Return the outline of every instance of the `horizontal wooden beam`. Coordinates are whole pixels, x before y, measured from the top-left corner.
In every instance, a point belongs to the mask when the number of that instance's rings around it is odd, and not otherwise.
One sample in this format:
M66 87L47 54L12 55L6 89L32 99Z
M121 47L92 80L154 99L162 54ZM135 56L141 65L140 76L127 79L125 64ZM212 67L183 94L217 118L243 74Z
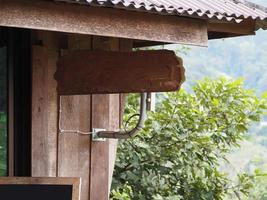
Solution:
M125 93L159 92L174 91L178 90L185 79L182 59L176 57L175 52L164 50L159 50L157 51L118 52L106 52L80 51L67 55L59 59L58 64L58 68L54 78L58 81L58 93L61 95L74 95L97 94Z
M207 34L207 24L206 20L184 18L175 16L158 15L156 14L142 12L128 11L117 9L94 7L83 5L69 4L51 1L31 0L0 0L0 26L16 27L63 32L85 34L125 38L143 40L171 43L191 44L192 45L207 46L208 37Z
M214 22L209 22L208 27L208 31L211 32L222 33L226 33L232 35L251 35L255 34L255 21L251 20L245 20L242 22L238 23L220 22L222 23Z

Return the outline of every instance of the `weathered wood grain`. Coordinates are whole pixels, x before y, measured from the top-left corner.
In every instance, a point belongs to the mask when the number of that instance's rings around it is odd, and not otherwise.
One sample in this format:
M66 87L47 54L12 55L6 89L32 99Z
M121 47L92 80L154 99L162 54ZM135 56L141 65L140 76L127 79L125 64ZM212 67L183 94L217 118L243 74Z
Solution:
M131 52L133 48L133 40L127 39L120 39L120 46L119 48L120 52ZM127 94L121 93L120 96L120 126L122 126L123 120L124 111L125 107L126 97Z
M32 50L32 54L33 58L32 63L33 68L32 79L33 84L32 93L33 98L32 99L32 150L33 148L32 155L32 172L33 176L38 175L42 173L43 176L50 175L55 175L55 172L50 172L51 166L49 166L50 162L47 158L48 143L47 139L48 127L48 117L47 100L48 102L46 83L47 85L47 59L48 61L47 49L44 47L33 46Z
M66 95L99 94L124 93L130 93L177 91L185 79L183 64L182 59L178 58L173 51L163 50L156 50L152 51L121 52L91 51L78 51L63 57L58 62L58 69L55 76L58 82L58 90L59 94Z
M81 177L82 182L81 189L81 200L88 200L89 198L90 157L90 135L82 135L74 133L59 133L58 140L58 175L61 177L67 177L72 176L77 177ZM90 132L91 128L90 126L91 118L91 95L85 95L83 96L67 96L61 97L61 119L60 121L61 129L68 130L77 130L86 132ZM90 49L91 45L91 36L72 35L68 35L68 50L65 51L66 54L79 49Z
M90 180L90 200L104 200L108 199L108 195L109 193L108 189L109 181L109 141L105 142L91 142L91 162L90 175L91 173ZM109 125L109 95L93 95L92 100L92 128L104 128L108 129Z
M120 94L106 95L64 96L61 102L61 109L59 108L56 87L56 82L53 77L56 67L56 62L60 52L68 53L78 49L90 49L91 45L96 50L102 49L107 51L119 50L119 39L94 37L92 45L91 36L73 35L68 35L68 50L60 51L59 43L63 36L52 32L38 32L37 36L33 38L33 42L41 45L33 47L33 88L32 107L33 111L32 120L32 150L32 172L33 176L39 176L81 177L82 181L81 196L81 200L104 200L108 199L114 165L116 154L117 140L109 140L104 143L91 142L89 136L66 133L62 134L58 133L58 110L61 110L61 128L67 130L69 129L74 130L89 131L93 128L105 128L108 130L118 130L120 123L120 114L124 103L120 103Z
M90 190L90 200L107 200L109 196L109 192L110 188L116 155L117 140L108 140L105 142L91 142L91 167ZM111 95L107 94L108 95L92 95L92 128L103 128L107 130L116 130L119 128L120 116L120 98L119 94L115 94ZM110 38L94 37L93 40L93 50L119 51L119 39Z
M56 81L52 78L56 70L56 63L58 56L58 38L57 34L50 32L35 32L33 40L36 41L42 41L42 46L33 46L32 49L32 176L52 177L56 176L57 158L57 100Z
M235 23L222 23L210 22L208 25L208 31L211 32L224 33L228 33L240 35L251 35L255 34L255 21L254 21L250 19L247 19L237 24Z
M86 135L82 135L74 133L59 133L58 156L58 177L81 177L82 181L81 196L81 200L88 200L89 180L89 172L90 168L89 164L90 150L90 136ZM62 97L61 116L61 128L65 130L80 130L90 132L90 99L86 96L73 96L71 97Z
M88 34L94 35L144 40L172 43L192 44L194 45L207 46L208 37L207 34L207 20L185 18L176 16L171 16L140 12L127 11L119 9L101 8L97 8L86 6L76 5L61 3L56 3L52 1L45 1L37 0L33 1L29 0L0 0L0 16L6 16L4 17L0 17L0 25L5 26L18 27L45 30L49 30L62 32Z
M120 100L120 95L116 94L111 94L109 100L109 125L108 130L113 130L118 131L120 127L120 114L121 116L120 109L121 111L120 105L121 107ZM108 191L110 191L112 182L113 174L116 158L117 149L118 141L117 139L110 139L109 142L109 176L108 187Z

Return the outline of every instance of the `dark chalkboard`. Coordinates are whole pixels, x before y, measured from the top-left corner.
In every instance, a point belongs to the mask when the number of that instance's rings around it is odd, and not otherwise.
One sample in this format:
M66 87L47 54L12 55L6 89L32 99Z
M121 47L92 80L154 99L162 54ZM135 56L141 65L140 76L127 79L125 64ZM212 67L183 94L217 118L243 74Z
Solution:
M1 185L0 188L0 196L1 200L72 200L72 186L68 185Z
M79 200L79 194L80 183L79 179L69 178L0 178L0 199L3 200Z

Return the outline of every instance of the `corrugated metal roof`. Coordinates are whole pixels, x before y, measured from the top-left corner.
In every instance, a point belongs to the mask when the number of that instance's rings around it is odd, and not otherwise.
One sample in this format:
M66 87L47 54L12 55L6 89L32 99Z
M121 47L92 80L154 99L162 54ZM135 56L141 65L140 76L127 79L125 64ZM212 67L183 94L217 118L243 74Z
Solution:
M231 21L239 22L245 19L251 19L263 22L263 21L267 22L267 10L265 7L243 0L55 0L57 1L61 1L73 3L87 4L93 6L98 6L118 8L122 9L142 11L149 12L155 12L161 14L175 15L193 17L201 18L206 19L211 19ZM267 24L264 26L259 28L267 28Z

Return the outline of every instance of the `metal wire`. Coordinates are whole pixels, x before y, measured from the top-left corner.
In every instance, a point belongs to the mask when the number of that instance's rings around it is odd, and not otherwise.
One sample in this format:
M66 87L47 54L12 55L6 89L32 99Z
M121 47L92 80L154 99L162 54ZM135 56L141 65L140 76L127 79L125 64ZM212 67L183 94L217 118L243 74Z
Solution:
M127 126L129 122L133 117L138 116L139 116L139 119L137 124L136 127L129 131L121 131L117 132L113 131L101 131L96 133L77 130L64 130L61 126L61 115L63 111L62 110L62 100L60 95L59 97L59 120L58 124L59 128L59 131L61 134L66 133L74 133L84 135L89 135L96 134L96 137L99 138L121 139L128 139L134 137L140 131L143 129L147 115L146 117L146 107L147 107L146 103L147 95L146 93L142 93L141 95L140 102L140 114L136 114L130 117L126 123Z
M61 115L63 111L62 110L62 100L60 95L59 98L59 120L58 124L59 123L58 125L59 129L59 133L63 134L64 133L74 133L82 135L92 135L93 133L94 132L89 132L77 130L64 130L61 126Z

